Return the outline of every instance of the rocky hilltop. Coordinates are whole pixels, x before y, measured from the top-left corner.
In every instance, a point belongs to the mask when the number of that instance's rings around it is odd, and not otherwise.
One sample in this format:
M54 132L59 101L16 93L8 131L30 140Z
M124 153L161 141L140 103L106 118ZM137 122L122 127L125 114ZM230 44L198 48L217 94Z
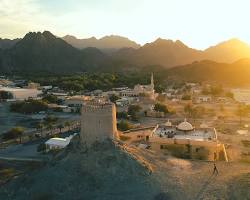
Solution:
M10 200L45 199L63 199L114 200L136 200L140 199L149 200L199 200L206 199L249 200L250 196L249 187L250 170L248 164L219 162L217 164L219 175L212 175L213 163L198 161L183 160L160 154L149 150L130 147L114 142L108 141L102 144L95 144L92 148L88 149L81 146L75 138L74 142L64 151L56 155L54 159L44 166L34 170L13 180L0 188L0 199Z
M47 166L43 167L17 179L0 189L0 199L55 199L100 199L104 200L117 199L152 199L159 192L157 187L154 186L155 184L150 175L152 170L149 164L141 158L131 152L125 147L113 142L108 141L103 144L97 144L88 150L82 147L77 143L73 144L62 153L56 156L55 160L51 161ZM151 191L150 194L146 191Z

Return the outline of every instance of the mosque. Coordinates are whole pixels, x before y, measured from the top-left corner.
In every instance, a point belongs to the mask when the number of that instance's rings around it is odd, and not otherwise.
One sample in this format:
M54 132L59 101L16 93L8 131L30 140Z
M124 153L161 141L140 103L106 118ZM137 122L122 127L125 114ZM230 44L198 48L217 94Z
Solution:
M183 158L187 158L207 160L213 161L216 160L222 160L226 161L228 160L224 144L220 143L217 138L217 134L216 129L207 125L203 123L197 128L195 127L185 119L185 120L177 125L173 125L169 120L163 124L157 125L147 139L149 145L152 150L163 152L172 152L175 156Z
M150 99L154 100L156 96L154 88L154 81L153 72L151 75L151 81L149 85L142 85L138 84L134 86L134 89L128 89L124 90L121 92L121 96L126 97L133 97L144 96L149 98Z
M216 141L217 139L217 135L216 130L217 129L208 127L205 123L201 124L199 128L196 128L190 123L185 119L184 121L180 123L176 126L173 126L171 122L168 120L165 124L159 125L158 124L157 128L153 134L156 136L164 138L181 139L191 140L200 141Z

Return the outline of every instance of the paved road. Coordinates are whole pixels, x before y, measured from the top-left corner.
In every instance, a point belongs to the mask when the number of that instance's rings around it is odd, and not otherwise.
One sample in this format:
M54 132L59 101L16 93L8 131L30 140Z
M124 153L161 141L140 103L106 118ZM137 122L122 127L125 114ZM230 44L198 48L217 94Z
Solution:
M9 161L15 161L30 162L43 162L47 160L45 159L30 158L11 157L9 157L5 156L7 157L0 156L0 160Z

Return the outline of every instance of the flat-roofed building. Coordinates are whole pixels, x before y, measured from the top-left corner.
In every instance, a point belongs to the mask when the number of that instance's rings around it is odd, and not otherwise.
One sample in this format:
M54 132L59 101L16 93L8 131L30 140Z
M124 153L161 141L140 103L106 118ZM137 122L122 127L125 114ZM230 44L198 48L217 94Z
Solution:
M184 158L202 159L209 160L223 160L227 161L227 157L224 145L218 141L216 129L212 127L208 127L204 122L199 128L194 127L191 123L187 122L185 119L184 121L175 126L168 120L165 124L157 125L150 135L147 140L151 148L156 151L163 151L170 152L174 155Z
M0 91L5 91L10 93L13 97L13 99L20 100L25 100L31 98L37 98L41 93L42 95L42 91L35 89L16 88L4 87L0 87Z

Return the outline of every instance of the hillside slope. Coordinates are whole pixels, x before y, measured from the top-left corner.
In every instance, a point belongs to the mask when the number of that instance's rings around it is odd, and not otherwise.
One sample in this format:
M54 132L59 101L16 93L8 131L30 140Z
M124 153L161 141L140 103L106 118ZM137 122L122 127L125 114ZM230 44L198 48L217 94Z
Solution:
M104 144L98 144L88 151L77 144L73 148L72 146L68 149L54 161L47 166L19 179L13 181L5 187L1 187L0 192L0 198L8 200L8 197L13 200L28 199L78 199L105 200L116 199L125 200L129 199L133 200L140 199L153 199L155 195L159 192L157 186L154 186L154 182L149 174L151 169L135 158L129 153L122 149L119 145L108 142ZM150 195L147 191L150 191Z
M219 63L211 61L205 61L195 62L191 64L175 67L168 70L166 74L170 77L174 79L188 81L193 81L197 82L202 81L214 81L228 84L235 85L250 84L250 79L249 81L250 73L250 59L242 59L240 60L235 62L231 64L223 63Z
M22 39L14 39L12 40L8 39L4 39L0 38L0 49L8 49L14 46L17 42L21 40Z

